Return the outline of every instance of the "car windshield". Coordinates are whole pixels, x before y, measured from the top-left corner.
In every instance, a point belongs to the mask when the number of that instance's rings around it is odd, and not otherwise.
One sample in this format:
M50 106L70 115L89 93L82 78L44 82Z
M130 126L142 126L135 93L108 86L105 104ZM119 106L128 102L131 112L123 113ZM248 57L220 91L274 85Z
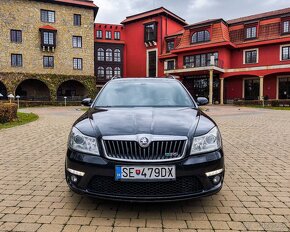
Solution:
M107 84L105 88L101 92L94 103L94 107L195 107L195 105L191 98L187 92L179 82L175 81L161 81L155 80L149 81L143 80L130 80L126 81L113 81Z

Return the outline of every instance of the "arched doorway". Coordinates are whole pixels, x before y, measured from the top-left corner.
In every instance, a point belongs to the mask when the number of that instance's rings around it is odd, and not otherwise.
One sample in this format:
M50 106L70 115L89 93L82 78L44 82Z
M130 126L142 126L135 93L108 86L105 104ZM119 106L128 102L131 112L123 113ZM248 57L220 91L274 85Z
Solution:
M0 96L0 100L3 99L7 99L7 89L4 84L0 81L0 93L1 95ZM1 96L2 95L2 98Z
M64 97L67 97L67 100L70 101L79 101L88 96L88 92L86 88L81 82L73 80L69 80L62 83L59 87L57 91L57 99L59 100L63 100Z
M26 80L25 80L19 84L16 90L16 95L19 95L21 100L36 101L49 101L50 99L50 93L49 89L45 83L39 80L35 79L28 79Z

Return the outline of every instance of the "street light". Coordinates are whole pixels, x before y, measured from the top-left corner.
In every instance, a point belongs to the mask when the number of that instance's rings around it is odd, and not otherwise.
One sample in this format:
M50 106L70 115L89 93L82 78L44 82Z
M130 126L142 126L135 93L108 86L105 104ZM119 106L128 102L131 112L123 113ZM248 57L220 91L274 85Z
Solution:
M14 99L15 98L13 94L9 94L8 97L10 99L10 103L12 103L12 99Z
M67 97L66 96L64 97L65 103L65 108L67 104Z
M18 110L20 108L20 104L19 99L20 101L20 96L18 94L16 97L18 106Z

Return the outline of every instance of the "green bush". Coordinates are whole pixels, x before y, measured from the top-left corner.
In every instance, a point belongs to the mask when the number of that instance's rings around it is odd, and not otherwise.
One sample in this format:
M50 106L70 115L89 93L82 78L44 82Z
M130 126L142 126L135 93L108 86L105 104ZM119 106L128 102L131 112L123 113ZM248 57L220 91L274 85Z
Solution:
M0 103L0 123L5 123L10 122L16 119L17 119L17 104L11 103Z

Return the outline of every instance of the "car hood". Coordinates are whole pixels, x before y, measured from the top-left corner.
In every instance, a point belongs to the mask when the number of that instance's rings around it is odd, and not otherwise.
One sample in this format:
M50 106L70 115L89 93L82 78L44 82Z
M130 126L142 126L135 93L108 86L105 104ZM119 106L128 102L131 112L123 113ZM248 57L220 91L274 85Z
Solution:
M191 136L195 134L197 126L200 124L202 128L198 130L197 134L203 134L210 130L215 125L212 121L198 109L192 108L147 108L106 108L90 109L81 117L76 121L75 126L83 133L89 136L97 137L101 136L122 135L148 134L163 135ZM203 122L199 123L200 119Z

